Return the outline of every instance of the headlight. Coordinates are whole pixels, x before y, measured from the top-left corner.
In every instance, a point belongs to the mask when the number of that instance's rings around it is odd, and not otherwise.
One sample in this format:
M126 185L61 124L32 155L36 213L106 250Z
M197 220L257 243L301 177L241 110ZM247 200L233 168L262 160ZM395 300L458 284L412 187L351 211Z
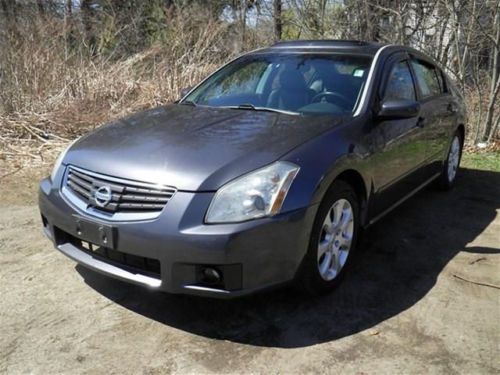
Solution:
M66 154L69 149L78 139L76 139L72 142L61 152L56 160L51 173L51 181L54 182L56 175L61 165Z
M268 166L245 175L223 186L216 194L211 203L207 213L206 220L207 223L216 223L239 222L266 216L278 214L293 180L299 171L299 167L291 163L285 162L277 162Z

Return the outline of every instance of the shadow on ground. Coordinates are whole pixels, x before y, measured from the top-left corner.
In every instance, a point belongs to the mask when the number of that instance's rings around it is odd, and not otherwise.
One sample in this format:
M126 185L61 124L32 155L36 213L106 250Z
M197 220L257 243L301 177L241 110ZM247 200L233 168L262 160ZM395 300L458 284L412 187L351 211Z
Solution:
M225 301L164 294L150 291L114 280L77 266L77 270L84 278L88 285L109 299L136 313L175 328L206 337L254 345L290 348L308 346L341 338L367 329L409 308L425 296L435 284L438 276L449 261L461 250L479 254L500 253L500 248L465 247L473 240L496 218L496 211L500 206L500 173L463 169L455 191L444 193L427 189L408 201L366 232L357 255L358 260L339 288L331 294L320 298L308 298L289 288L236 300Z

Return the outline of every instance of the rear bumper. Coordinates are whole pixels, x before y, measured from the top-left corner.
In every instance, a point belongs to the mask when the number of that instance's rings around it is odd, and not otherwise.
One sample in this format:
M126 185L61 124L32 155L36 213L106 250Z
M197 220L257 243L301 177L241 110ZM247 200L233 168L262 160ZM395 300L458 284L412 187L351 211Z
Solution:
M130 222L107 222L94 218L72 206L53 187L48 178L40 183L39 204L45 232L59 251L86 267L118 279L166 292L199 295L224 298L240 296L292 280L305 254L317 206L313 206L268 218L235 224L205 225L202 220L214 193L197 193L177 192L165 207L160 216L154 220ZM115 231L114 252L127 259L146 259L145 264L153 262L159 266L156 273L123 262L101 256L80 246L80 240L86 240L80 236L75 225L75 215L106 225L112 225ZM224 282L212 285L200 280L200 270L210 266L221 272Z

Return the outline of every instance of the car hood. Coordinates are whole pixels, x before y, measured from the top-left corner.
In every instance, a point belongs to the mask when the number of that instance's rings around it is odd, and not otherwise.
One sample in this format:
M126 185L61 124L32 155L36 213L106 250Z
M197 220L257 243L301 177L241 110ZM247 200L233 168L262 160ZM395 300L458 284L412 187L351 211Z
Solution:
M322 116L306 117L267 112L221 108L196 107L185 105L171 105L145 111L106 125L82 138L73 145L66 155L64 163L73 165L103 174L141 181L169 185L185 191L214 191L228 181L245 173L271 163L297 146L340 123L340 119Z

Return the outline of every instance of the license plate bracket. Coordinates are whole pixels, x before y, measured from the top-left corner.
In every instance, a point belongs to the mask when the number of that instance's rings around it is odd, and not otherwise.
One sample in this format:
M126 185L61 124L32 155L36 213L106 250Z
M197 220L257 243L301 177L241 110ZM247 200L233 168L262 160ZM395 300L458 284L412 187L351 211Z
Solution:
M93 244L109 248L114 250L114 246L116 238L116 228L110 225L94 221L75 215L73 215L76 236L82 240L87 241Z

